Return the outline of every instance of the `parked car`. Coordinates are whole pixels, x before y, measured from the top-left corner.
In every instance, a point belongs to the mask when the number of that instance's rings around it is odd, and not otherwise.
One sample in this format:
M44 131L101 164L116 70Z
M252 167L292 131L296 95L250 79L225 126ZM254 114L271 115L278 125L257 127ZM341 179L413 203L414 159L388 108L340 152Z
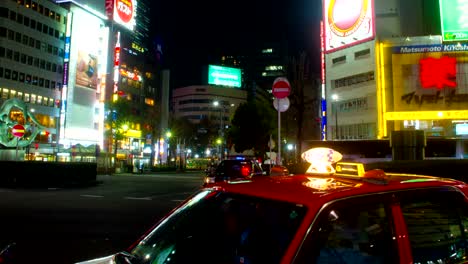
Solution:
M253 176L266 175L266 172L262 168L258 162L255 157L246 156L240 155L234 156L229 156L225 159L221 161L218 165L208 169L206 172L206 175L204 183L205 185L210 184L221 181L225 181L243 179L249 179L253 177Z
M154 263L284 263L302 264L309 263L465 263L468 256L468 185L461 181L427 176L391 173L386 173L381 170L365 171L363 163L337 163L330 174L330 168L325 166L326 173L320 174L315 166L312 172L294 176L260 177L219 182L202 189L172 211L125 251L105 258L80 263L135 263L139 264Z

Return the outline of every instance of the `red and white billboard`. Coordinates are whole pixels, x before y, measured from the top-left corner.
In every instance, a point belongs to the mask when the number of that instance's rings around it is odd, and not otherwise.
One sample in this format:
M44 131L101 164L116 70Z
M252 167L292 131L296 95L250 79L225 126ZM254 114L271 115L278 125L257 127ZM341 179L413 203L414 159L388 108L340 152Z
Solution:
M375 37L374 4L374 0L323 0L323 15L325 38L325 52L330 52L373 39Z
M113 14L113 18L114 22L124 26L124 27L133 31L136 24L136 22L137 0L114 0ZM106 1L106 5L107 7L107 3Z

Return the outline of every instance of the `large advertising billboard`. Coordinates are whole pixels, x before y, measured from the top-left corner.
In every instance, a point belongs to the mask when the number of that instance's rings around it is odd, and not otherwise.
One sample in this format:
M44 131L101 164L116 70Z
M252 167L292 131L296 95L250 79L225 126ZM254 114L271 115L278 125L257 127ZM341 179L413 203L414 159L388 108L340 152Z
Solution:
M444 41L455 41L468 40L468 0L439 0L442 33Z
M137 5L137 0L114 0L113 11L113 16L112 18L114 22L123 26L128 29L133 31L136 25ZM106 6L106 13L109 12L109 8ZM107 3L110 1L106 1L106 5Z
M241 88L242 84L241 69L221 66L213 65L209 65L208 70L208 84L218 85L225 86Z
M393 112L386 113L387 120L410 120L433 119L455 119L464 118L468 109L468 52L468 44L436 44L432 45L426 45L404 46L393 47L392 52L393 97L393 105L388 109Z
M374 5L373 0L323 0L323 15L325 38L325 51L330 52L373 39L375 35L374 16Z

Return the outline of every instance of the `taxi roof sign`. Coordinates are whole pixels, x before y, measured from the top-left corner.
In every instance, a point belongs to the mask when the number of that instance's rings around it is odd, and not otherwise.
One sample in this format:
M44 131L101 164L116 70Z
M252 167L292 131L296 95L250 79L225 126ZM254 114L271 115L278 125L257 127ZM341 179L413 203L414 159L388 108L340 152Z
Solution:
M338 162L336 165L336 174L348 176L361 177L365 176L365 172L364 165L361 163L347 162Z

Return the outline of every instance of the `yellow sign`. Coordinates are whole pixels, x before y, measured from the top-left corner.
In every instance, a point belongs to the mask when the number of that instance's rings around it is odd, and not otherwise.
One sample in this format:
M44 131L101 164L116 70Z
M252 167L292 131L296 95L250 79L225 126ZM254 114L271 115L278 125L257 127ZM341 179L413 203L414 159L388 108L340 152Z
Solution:
M385 112L385 119L390 121L399 120L432 120L455 119L468 119L468 110L455 110L451 111L413 111L391 112Z

